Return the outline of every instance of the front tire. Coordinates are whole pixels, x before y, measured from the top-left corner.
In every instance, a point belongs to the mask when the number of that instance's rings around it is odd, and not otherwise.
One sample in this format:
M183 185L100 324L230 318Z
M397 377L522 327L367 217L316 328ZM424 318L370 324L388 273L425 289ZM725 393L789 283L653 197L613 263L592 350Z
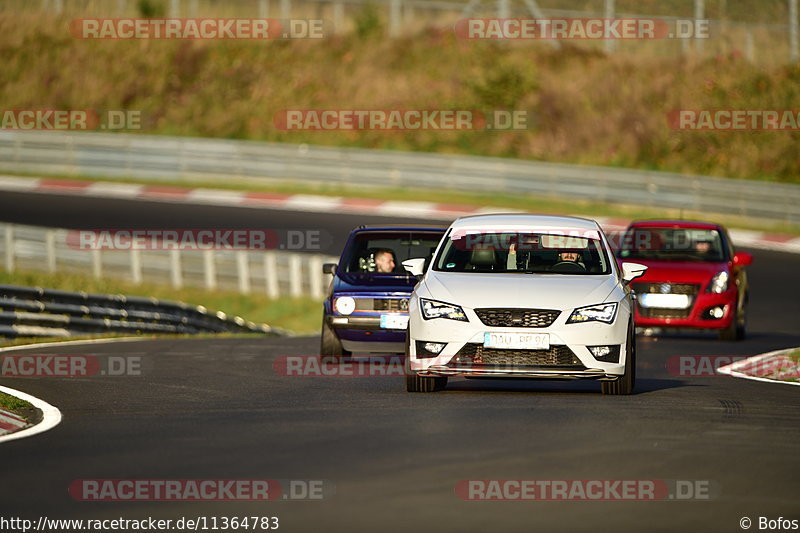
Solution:
M748 296L746 293L743 305L740 313L737 308L737 313L729 326L719 332L719 339L727 341L737 341L742 340L746 337L747 307Z
M406 348L405 353L406 357L405 361L406 387L407 392L424 393L437 392L442 390L446 387L448 379L446 376L420 376L411 370L410 365L410 354L409 337L407 334L406 339Z
M321 332L320 359L321 363L326 364L341 364L345 359L351 355L351 352L344 350L340 340L327 322L326 318L323 316Z
M635 358L636 350L636 339L634 327L630 326L626 346L626 351L625 374L614 381L602 381L601 386L602 394L613 395L628 395L632 393L635 386L635 378L636 362Z

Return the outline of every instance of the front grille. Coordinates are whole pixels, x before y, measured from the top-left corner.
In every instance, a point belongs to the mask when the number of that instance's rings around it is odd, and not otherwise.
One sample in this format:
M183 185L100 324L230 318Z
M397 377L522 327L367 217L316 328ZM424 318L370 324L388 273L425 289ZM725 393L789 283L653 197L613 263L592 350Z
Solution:
M690 309L679 309L657 308L650 308L639 306L637 308L641 317L644 318L688 318L690 313Z
M355 309L358 311L408 311L408 298L355 298L356 305Z
M682 294L694 296L699 292L699 284L665 283L634 283L632 286L634 291L638 294L648 293L659 294Z
M471 343L463 346L452 359L448 366L455 367L467 366L520 367L542 367L555 368L559 367L572 368L585 368L569 347L562 345L554 345L546 350L523 350L486 348L480 344Z
M475 312L484 325L495 327L519 327L540 328L549 327L557 319L561 312L558 310L536 309L500 308L486 308L482 309L475 309Z

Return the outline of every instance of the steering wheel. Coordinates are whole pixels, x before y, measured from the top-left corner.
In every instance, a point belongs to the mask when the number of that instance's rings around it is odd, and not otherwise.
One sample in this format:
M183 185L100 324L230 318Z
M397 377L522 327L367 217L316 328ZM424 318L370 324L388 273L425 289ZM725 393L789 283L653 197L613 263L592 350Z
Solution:
M586 267L579 263L571 261L561 261L556 263L551 267L551 271L564 272L562 273L582 272L586 272Z

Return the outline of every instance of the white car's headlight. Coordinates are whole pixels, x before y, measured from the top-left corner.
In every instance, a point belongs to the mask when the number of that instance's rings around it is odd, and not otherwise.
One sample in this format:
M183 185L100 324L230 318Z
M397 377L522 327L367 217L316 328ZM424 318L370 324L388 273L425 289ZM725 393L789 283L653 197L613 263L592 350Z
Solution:
M344 297L339 297L334 300L333 307L336 312L343 315L350 315L355 309L355 301L352 297L346 296L342 296Z
M712 293L720 293L724 292L728 290L729 282L729 274L725 271L720 271L712 278L707 290Z
M583 323L593 321L597 321L611 324L615 317L618 303L607 303L605 304L600 304L578 308L573 311L566 323L568 324L577 323Z
M442 318L460 321L468 321L463 309L459 306L442 302L420 298L420 306L422 317L426 319Z

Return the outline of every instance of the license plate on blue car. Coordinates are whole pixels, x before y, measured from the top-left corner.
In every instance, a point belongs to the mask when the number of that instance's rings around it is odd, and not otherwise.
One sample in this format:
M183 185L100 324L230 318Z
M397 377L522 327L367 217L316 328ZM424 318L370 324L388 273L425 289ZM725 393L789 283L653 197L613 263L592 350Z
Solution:
M400 329L405 330L408 326L409 315L393 314L386 314L380 316L380 327L384 329Z

